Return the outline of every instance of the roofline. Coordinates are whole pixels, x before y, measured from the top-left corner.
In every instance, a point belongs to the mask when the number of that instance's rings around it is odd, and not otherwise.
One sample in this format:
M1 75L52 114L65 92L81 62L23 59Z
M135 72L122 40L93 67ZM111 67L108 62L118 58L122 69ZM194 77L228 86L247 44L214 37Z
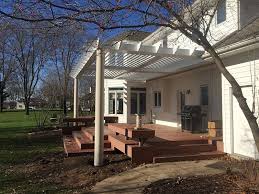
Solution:
M158 41L162 40L162 38L157 40L155 40L155 38L160 38L156 36L162 35L161 36L163 37L168 35L168 33L175 31L169 27L161 26L142 41L144 45L145 44L151 39L154 38L154 42L155 43L151 43L154 44L158 42ZM200 0L194 0L192 4L188 6L190 6L193 7L197 5L198 4ZM173 22L176 19L172 19ZM160 33L162 34L159 34Z
M259 36L256 36L256 37L248 39L245 40L241 42L235 43L231 45L226 46L222 48L217 51L222 59L227 58L225 57L233 56L240 53L244 52L251 49L255 49L259 48ZM147 82L150 81L167 78L172 76L175 75L190 71L192 71L192 70L204 67L207 67L214 64L212 57L208 54L205 54L203 57L204 61L198 64L185 68L179 69L178 71L170 73L167 75L151 79L147 80Z
M219 49L216 49L216 52L223 58L227 57L228 56L232 56L239 53L243 52L245 50L251 49L251 46L253 46L253 49L258 48L259 48L259 36L257 36L255 37L249 38L232 44L225 46ZM203 57L202 58L206 60L206 59L210 59L212 58L208 52L207 54L203 55Z

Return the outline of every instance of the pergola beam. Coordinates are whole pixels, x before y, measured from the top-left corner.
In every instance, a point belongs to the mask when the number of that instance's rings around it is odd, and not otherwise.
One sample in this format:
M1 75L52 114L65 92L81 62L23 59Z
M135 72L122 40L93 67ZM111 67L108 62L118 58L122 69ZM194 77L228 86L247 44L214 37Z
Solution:
M74 78L74 100L73 113L73 117L76 118L79 116L79 99L78 84L78 78Z

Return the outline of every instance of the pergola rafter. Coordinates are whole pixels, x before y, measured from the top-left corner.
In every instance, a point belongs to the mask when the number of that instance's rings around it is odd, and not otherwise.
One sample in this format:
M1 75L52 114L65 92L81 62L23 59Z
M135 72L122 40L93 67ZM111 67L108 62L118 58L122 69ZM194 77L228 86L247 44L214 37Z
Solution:
M138 81L146 81L149 79L153 79L159 76L164 76L178 69L191 65L199 63L202 61L201 57L205 52L201 50L181 48L168 48L157 46L153 46L145 45L141 42L134 42L120 41L113 45L114 46L104 45L102 47L102 51L104 54L104 64L105 68L104 77L111 79L121 79L134 80L138 77ZM71 76L74 78L79 77L82 75L89 76L94 76L95 72L95 56L99 41L94 41L85 54L71 72ZM135 76L140 74L141 76ZM132 77L129 75L133 75Z

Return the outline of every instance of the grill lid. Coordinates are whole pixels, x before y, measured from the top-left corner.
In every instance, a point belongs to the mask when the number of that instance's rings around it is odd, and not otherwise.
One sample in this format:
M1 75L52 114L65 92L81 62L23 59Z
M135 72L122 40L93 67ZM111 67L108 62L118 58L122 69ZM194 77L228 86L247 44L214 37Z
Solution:
M201 114L201 107L197 105L188 105L184 106L184 108L182 112L184 114Z

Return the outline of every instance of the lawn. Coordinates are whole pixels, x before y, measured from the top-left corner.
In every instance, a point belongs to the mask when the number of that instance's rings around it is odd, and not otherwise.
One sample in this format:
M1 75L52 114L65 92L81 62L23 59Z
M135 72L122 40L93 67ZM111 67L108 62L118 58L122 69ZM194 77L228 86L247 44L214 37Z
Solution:
M28 178L24 177L24 175L17 172L12 172L10 169L14 166L24 164L29 162L33 160L38 157L41 157L47 154L61 152L62 148L61 139L57 137L34 139L28 138L28 134L36 125L33 113L28 116L23 112L4 112L0 114L0 193L33 193L34 188L39 188L36 190L44 190L45 186L41 184L32 186L28 186ZM50 185L47 185L48 188L51 188Z
M66 158L64 154L61 134L48 136L53 133L48 130L46 136L35 137L29 136L28 133L32 132L36 125L33 113L27 117L23 112L4 112L0 114L0 194L13 193L24 193L28 194L37 193L85 193L91 189L97 182L116 174L130 169L134 167L128 157L121 154L114 153L116 154L105 155L106 165L98 168L93 166L93 155Z

